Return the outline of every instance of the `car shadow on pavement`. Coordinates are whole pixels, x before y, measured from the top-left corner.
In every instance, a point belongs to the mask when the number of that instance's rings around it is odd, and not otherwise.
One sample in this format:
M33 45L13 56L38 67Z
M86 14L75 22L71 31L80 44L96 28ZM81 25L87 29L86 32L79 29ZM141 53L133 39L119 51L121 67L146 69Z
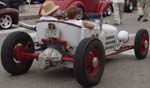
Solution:
M137 60L136 56L132 55L130 55L118 54L119 55L115 55L111 57L107 57L106 59L106 63L110 63L111 61L111 63L117 61L117 62L120 61L136 61Z

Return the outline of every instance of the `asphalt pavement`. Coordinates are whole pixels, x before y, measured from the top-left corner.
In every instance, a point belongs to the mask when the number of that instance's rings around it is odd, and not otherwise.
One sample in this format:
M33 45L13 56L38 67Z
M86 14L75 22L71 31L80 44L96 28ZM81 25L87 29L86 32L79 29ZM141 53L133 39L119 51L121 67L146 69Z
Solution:
M101 80L99 84L92 88L150 88L150 52L149 52L147 57L143 60L137 60L135 56L134 57L134 53L131 49L131 51L124 52L124 53L109 57L107 57L107 61L105 69ZM22 75L16 76L12 76L3 69L2 65L0 65L0 88L83 88L76 81L73 75L73 70L71 69L64 68L62 67L52 68L46 71L40 70L40 69L36 60L35 60L31 68L28 73ZM142 28L147 29L150 33L150 26L149 28L150 21L148 22L137 22L137 16L136 12L132 12L134 13L126 13L124 14L123 25L116 27L120 30L125 30L129 32L131 37L130 43L134 43L134 37L137 31ZM15 25L13 29L5 30L0 30L0 46L3 42L3 41L8 34L15 31L24 31L35 37L35 32L16 26ZM110 17L104 18L105 22L110 22L108 23L113 24L113 18L111 15ZM36 19L33 19L29 20L21 20L26 23L33 24L34 26Z

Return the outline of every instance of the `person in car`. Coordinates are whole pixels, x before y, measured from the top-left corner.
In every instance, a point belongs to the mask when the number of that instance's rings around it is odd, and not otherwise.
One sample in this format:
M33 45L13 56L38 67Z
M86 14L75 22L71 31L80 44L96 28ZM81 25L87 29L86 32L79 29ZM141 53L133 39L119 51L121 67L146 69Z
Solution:
M79 19L80 15L80 11L81 10L77 9L77 7L70 7L67 11L67 16L68 20L64 22L67 22L78 25L79 26L84 27L90 29L94 29L94 28L96 25L92 22L85 20L81 20Z
M59 6L54 4L51 0L46 0L43 4L41 10L41 15L42 17L38 20L58 20L58 19L54 17L54 16L59 8Z
M43 17L40 17L39 21L52 20L58 20L58 19L54 17L54 15L57 11L59 8L60 7L56 5L50 0L46 0L43 4L41 10L41 16ZM48 35L49 31L48 29L37 29L37 34L39 37L40 42L42 40L40 39L47 38L48 38L49 34Z

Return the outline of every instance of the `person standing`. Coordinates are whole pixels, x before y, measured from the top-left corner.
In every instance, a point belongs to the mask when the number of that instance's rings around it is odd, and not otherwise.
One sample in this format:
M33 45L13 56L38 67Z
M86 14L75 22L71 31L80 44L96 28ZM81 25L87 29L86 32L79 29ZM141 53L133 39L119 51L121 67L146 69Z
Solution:
M142 1L143 0L137 0L137 12L139 16L137 20L138 21L140 21L143 17L144 16L143 9L144 8L142 4L141 5Z
M140 21L143 17L143 22L147 22L148 20L149 13L150 9L150 1L148 0L138 0L138 6L137 4L138 8L138 12L139 16L137 20Z
M115 23L113 24L117 25L120 25L122 22L123 15L124 7L125 0L112 0L113 4L114 13L114 17Z

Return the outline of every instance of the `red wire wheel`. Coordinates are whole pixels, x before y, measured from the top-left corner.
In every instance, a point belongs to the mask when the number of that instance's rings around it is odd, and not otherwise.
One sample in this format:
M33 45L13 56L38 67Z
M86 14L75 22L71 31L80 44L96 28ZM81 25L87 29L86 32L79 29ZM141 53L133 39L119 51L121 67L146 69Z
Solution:
M92 50L91 50L88 55L87 60L87 71L89 75L89 76L93 77L96 76L98 71L100 67L99 67L101 63L101 60L100 53L96 48Z
M31 66L33 61L32 59L23 58L21 55L22 52L30 52L34 53L34 45L32 39L27 33L21 32L15 32L10 34L9 34L4 41L2 47L1 54L1 58L2 64L5 70L11 74L13 75L17 75L22 74L27 72Z
M100 80L102 76L104 70L105 64L105 53L104 48L100 40L93 38L85 38L87 39L83 39L78 46L76 50L74 61L74 73L77 80L79 84L80 84L85 87L91 87L97 85Z
M143 59L147 56L149 48L149 35L147 30L143 29L142 29L138 31L135 38L134 47L135 55L137 58L138 59Z

